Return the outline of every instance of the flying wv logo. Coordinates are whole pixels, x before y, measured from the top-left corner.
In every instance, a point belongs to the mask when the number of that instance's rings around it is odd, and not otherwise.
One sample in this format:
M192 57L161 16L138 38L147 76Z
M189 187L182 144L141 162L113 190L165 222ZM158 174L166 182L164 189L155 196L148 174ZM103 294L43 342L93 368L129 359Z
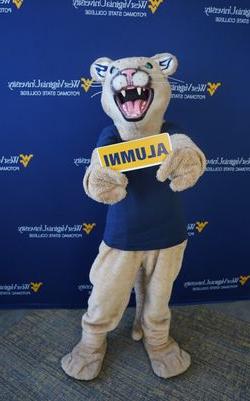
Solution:
M213 96L217 89L221 86L221 82L214 83L208 82L207 85L207 91L209 92L210 96Z
M23 164L24 167L26 168L28 165L31 159L32 157L33 159L33 154L26 155L22 154L18 155L20 156L20 163Z
M88 91L90 88L93 82L93 79L86 79L82 77L81 80L81 86L84 90L85 92L89 92Z
M244 276L241 275L239 279L241 285L242 287L245 283L246 285L246 282L250 279L250 275Z
M195 227L198 232L201 233L207 225L208 223L208 221L203 221L205 222L196 222L196 226Z
M12 3L17 7L15 8L20 9L21 5L22 7L23 1L24 0L12 0Z
M153 15L157 10L159 7L162 2L163 4L163 0L149 0L149 3L148 7L151 11Z
M43 284L42 282L31 282L30 285L33 292L37 293Z
M83 223L83 229L82 227L83 231L87 234L90 234L92 230L93 230L96 225L95 223L90 224L86 223Z

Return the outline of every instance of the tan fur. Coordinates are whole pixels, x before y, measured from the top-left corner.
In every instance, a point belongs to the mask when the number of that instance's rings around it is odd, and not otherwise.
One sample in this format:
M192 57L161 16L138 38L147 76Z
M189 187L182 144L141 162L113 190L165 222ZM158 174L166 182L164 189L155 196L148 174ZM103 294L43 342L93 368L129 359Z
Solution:
M62 361L62 367L67 374L80 380L89 380L97 376L100 370L106 349L106 333L116 328L128 304L131 292L138 274L144 279L143 302L138 304L139 308L137 316L137 329L143 333L145 347L148 353L154 372L161 377L170 377L181 373L190 365L190 357L186 352L181 351L179 347L173 340L169 340L170 312L168 305L172 290L173 283L180 270L187 240L180 244L170 248L151 251L122 251L108 247L103 241L100 246L99 251L90 272L90 280L93 285L93 289L89 301L88 309L82 319L82 338L72 352L64 357Z
M206 167L206 159L203 153L193 142L190 138L182 134L176 134L171 136L171 140L173 149L173 153L169 155L159 168L157 172L157 179L163 183L167 178L171 180L170 188L174 191L182 191L193 186L204 172Z
M131 68L137 68L144 69L144 65L149 62L155 67L151 79L151 84L154 89L154 99L145 117L140 121L133 122L127 121L123 118L114 101L113 95L110 90L110 86L112 78L111 74L107 73L104 80L98 78L94 71L93 65L91 67L91 74L93 78L102 82L103 89L102 91L101 100L102 106L107 115L112 119L122 139L127 140L135 139L154 134L160 133L163 117L170 100L171 94L171 88L169 83L166 79L166 76L171 75L175 70L177 66L177 61L175 57L171 55L173 59L173 65L169 71L161 71L158 61L162 58L162 54L151 57L130 57L113 61L106 58L100 58L93 64L98 63L99 64L103 62L108 65L118 69Z
M107 342L105 338L100 345L86 346L86 343L84 341L80 341L73 349L70 353L66 355L62 358L61 365L64 371L70 376L76 379L81 380L86 380L86 381L94 379L99 373L102 367L103 361L106 352L107 346ZM84 363L81 362L84 361Z
M144 341L145 348L147 352L150 359L152 368L155 374L158 376L166 379L180 374L186 371L191 364L191 360L190 356L186 351L182 350L176 342L169 336L168 342L164 346L160 346L156 347L151 345Z
M84 178L83 183L84 188L87 195L96 201L106 204L110 204L111 205L125 198L126 194L126 187L128 183L127 177L122 173L112 170L109 168L104 168L100 166L96 150L94 150L92 156L90 165L86 171Z
M62 367L68 375L81 380L89 380L97 376L101 368L106 349L106 334L117 326L128 303L131 290L135 285L137 308L132 333L133 339L140 340L143 336L143 341L155 374L164 378L175 376L185 371L190 364L190 356L178 346L176 342L169 337L169 331L171 314L168 306L173 284L180 270L186 242L167 249L145 251L126 251L110 248L103 241L90 273L90 279L93 284L93 289L89 301L89 307L82 320L82 339L74 349L62 359ZM176 71L177 61L174 56L166 53L150 57L134 57L113 61L106 58L98 59L91 67L92 78L101 82L103 88L101 101L104 110L112 119L122 140L130 140L160 133L164 114L171 98L171 90L167 77ZM156 179L162 182L169 180L172 191L181 191L193 186L205 170L206 160L201 150L185 135L177 133L171 136L173 151L158 169ZM146 75L146 62L152 63L152 72L147 83L154 91L154 96L146 113L141 120L134 121L125 119L115 102L113 83L116 87L115 91L123 90L125 77L123 68L132 68L136 70L138 83ZM96 149L94 151L83 181L84 189L88 196L97 201L111 205L125 198L128 181L125 174L100 166ZM100 74L100 66L106 67L106 73ZM119 71L112 75L111 67ZM144 88L142 80L140 87ZM167 62L164 66L165 58Z

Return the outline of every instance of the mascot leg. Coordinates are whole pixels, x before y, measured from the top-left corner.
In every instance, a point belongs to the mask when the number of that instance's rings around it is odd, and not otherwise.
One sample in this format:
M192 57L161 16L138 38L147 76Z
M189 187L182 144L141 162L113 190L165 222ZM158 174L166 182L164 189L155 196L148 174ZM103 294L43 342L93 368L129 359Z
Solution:
M126 251L110 248L102 241L99 250L99 254L95 260L90 272L90 280L93 286L92 292L88 302L88 311L83 315L82 322L82 337L80 342L75 346L71 352L62 358L62 369L70 376L80 380L92 380L98 375L101 369L107 346L106 336L108 332L116 328L129 301L131 291L134 285L136 275L141 265L143 256L143 252Z
M154 373L160 377L167 378L181 374L190 366L191 360L189 354L180 348L178 345L169 335L170 320L171 316L168 304L171 295L173 284L180 270L187 241L181 244L173 247L156 251L149 251L143 262L145 279L144 292L144 306L142 310L141 321L144 338L144 344L150 360Z

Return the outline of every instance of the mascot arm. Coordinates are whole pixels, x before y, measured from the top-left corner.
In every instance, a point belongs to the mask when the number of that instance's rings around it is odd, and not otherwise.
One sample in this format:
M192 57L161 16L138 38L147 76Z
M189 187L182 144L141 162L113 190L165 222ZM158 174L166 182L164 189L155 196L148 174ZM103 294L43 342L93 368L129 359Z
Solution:
M164 182L167 178L171 181L170 186L173 191L182 191L195 185L199 178L204 173L206 166L206 159L203 153L188 136L181 134L175 134L171 136L173 151L169 157L163 162L157 172L157 178L160 182Z
M98 202L111 205L120 201L126 196L126 189L128 182L127 178L124 174L117 171L112 170L109 168L104 168L100 165L96 148L92 154L90 166L88 167L84 176L83 182L83 186L85 191L88 196Z

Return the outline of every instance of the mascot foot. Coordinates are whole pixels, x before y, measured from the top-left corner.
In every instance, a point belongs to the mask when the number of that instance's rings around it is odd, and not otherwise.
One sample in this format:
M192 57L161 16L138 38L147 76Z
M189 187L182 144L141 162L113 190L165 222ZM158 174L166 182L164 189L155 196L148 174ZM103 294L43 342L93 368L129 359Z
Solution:
M186 351L182 350L179 346L174 340L170 338L167 344L163 346L159 347L153 346L145 342L144 343L147 352L150 360L151 364L153 370L156 375L162 378L170 378L179 375L187 370L191 363L191 357Z
M66 374L76 379L81 380L91 380L97 377L102 367L103 361L106 352L107 346L106 338L104 342L99 348L91 348L87 346L81 341L73 348L72 352L66 355L62 358L61 363L62 368Z

